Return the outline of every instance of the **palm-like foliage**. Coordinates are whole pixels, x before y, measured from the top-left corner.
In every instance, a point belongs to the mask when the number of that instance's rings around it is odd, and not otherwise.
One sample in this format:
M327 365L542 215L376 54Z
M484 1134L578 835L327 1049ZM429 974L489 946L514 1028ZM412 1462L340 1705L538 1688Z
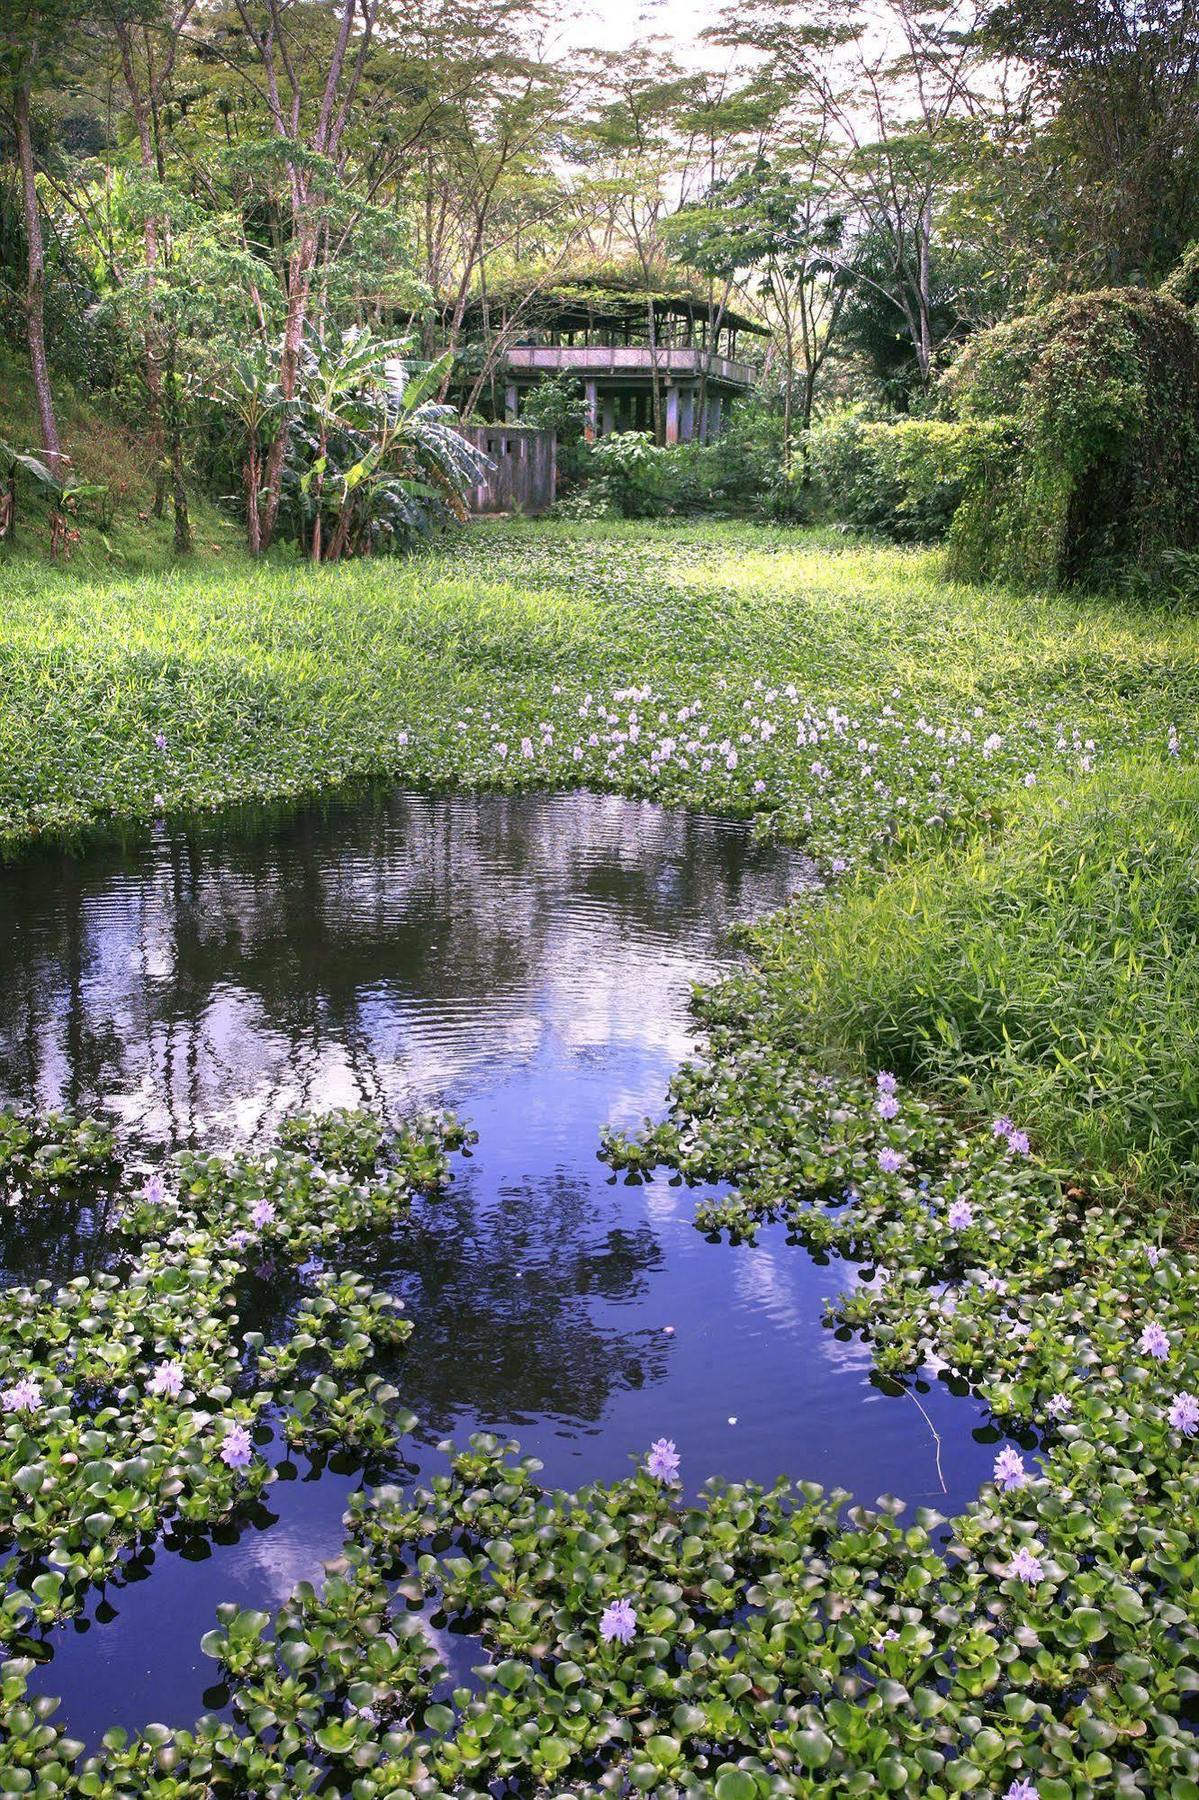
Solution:
M447 358L414 373L404 359L405 343L378 339L367 330L349 332L333 344L310 348L305 360L291 424L285 480L284 526L317 561L404 549L449 521L465 517L463 495L481 476L487 461L456 431L454 410L433 399L446 371Z

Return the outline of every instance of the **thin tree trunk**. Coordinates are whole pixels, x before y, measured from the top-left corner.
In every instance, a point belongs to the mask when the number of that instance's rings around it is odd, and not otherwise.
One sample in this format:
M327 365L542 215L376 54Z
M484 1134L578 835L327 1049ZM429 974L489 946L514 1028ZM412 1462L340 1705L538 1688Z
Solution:
M30 120L30 87L23 84L15 89L14 106L18 153L21 175L27 254L26 325L31 370L38 410L43 450L53 473L61 474L62 459L45 348L44 316L45 272L44 249L37 195Z

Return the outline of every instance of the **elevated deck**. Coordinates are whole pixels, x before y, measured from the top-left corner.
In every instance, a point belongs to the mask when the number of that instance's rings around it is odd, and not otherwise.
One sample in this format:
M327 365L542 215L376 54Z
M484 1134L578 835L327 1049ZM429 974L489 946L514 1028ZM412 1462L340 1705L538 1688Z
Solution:
M753 384L755 370L749 365L694 347L662 347L655 352L647 345L590 345L515 345L506 350L504 360L511 374L552 375L567 373L581 379L651 380L655 360L660 381L698 381L706 363L708 383L747 391Z

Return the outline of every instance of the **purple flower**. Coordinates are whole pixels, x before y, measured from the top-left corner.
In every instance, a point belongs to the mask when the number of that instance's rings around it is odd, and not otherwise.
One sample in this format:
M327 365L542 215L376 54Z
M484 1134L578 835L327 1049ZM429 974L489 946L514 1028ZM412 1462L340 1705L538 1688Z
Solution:
M1009 1575L1032 1585L1040 1581L1043 1575L1043 1566L1040 1560L1028 1546L1022 1546L1015 1554L1009 1566Z
M1022 1456L1009 1446L1005 1446L995 1461L993 1478L996 1486L1003 1492L1013 1491L1024 1486L1028 1477Z
M1014 1129L1013 1121L1007 1115L996 1118L993 1122L991 1129L994 1136L1008 1138Z
M1030 1141L1027 1133L1019 1130L1013 1130L1008 1135L1007 1139L1010 1150L1019 1155L1028 1155L1030 1147Z
M1162 1362L1170 1356L1170 1343L1166 1332L1155 1320L1144 1326L1139 1343L1140 1351Z
M599 1624L600 1636L604 1642L616 1641L625 1644L631 1643L636 1631L636 1612L629 1600L622 1598L609 1604L602 1613Z
M1146 1257L1151 1268L1157 1268L1161 1255L1161 1251L1159 1247L1155 1245L1150 1245L1146 1251Z
M651 1445L646 1464L647 1472L661 1483L672 1483L678 1480L680 1465L680 1459L677 1453L675 1443L664 1438L660 1438Z
M947 1212L947 1222L950 1229L955 1232L967 1229L974 1223L974 1210L969 1202L960 1199L953 1202Z
M162 1204L165 1198L165 1186L162 1175L156 1172L147 1179L142 1191L142 1199L151 1206L157 1206Z
M161 752L166 750L167 744L167 740L165 734L160 731L155 735L154 742L156 749Z
M897 1115L900 1109L898 1100L893 1093L880 1093L876 1106L877 1113L883 1120L891 1120Z
M533 758L534 754L534 750L532 742L529 737L522 737L520 746L522 758L527 760Z
M902 1168L904 1159L901 1153L889 1147L885 1147L878 1153L877 1160L880 1170L886 1173L896 1173Z
M252 1460L252 1449L250 1433L244 1426L234 1423L226 1427L219 1452L220 1458L229 1468L245 1468Z
M230 1234L229 1241L229 1247L233 1250L240 1250L248 1244L251 1236L250 1232L243 1228L239 1228Z
M272 1223L276 1217L276 1208L273 1202L264 1198L256 1203L252 1209L250 1216L251 1223L257 1230Z
M1020 1778L1012 1782L1007 1791L1004 1800L1038 1800L1038 1789L1032 1782L1024 1778Z
M178 1397L182 1389L184 1381L184 1373L180 1363L169 1361L159 1365L152 1376L149 1385L152 1393L163 1396Z
M897 1078L891 1071L878 1071L876 1078L876 1084L879 1092L885 1094L892 1094L896 1091L897 1083Z
M1178 1393L1169 1410L1168 1419L1171 1428L1185 1437L1194 1436L1199 1429L1199 1400L1196 1396L1184 1391Z
M1062 1420L1072 1412L1072 1403L1066 1395L1060 1392L1053 1395L1047 1403L1046 1410L1049 1417L1056 1420Z
M40 1384L30 1376L25 1376L12 1386L0 1392L0 1407L4 1412L35 1411L42 1406L42 1398Z

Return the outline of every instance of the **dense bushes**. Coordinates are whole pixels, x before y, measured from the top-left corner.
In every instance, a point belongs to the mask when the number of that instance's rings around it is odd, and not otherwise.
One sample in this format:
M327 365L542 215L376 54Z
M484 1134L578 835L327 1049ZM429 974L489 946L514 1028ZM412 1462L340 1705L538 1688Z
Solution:
M807 440L807 472L812 483L814 505L830 517L858 529L877 532L899 541L934 541L944 536L962 497L965 448L970 426L920 418L890 423L870 420L855 413L841 413L816 426Z
M991 422L969 466L965 500L955 519L950 542L950 569L969 578L1002 577L1048 586L1109 580L1131 566L1152 567L1168 549L1186 549L1199 542L1199 336L1184 306L1169 296L1129 289L1104 291L1063 299L1041 312L995 327L970 345L956 368L953 385L962 415Z

